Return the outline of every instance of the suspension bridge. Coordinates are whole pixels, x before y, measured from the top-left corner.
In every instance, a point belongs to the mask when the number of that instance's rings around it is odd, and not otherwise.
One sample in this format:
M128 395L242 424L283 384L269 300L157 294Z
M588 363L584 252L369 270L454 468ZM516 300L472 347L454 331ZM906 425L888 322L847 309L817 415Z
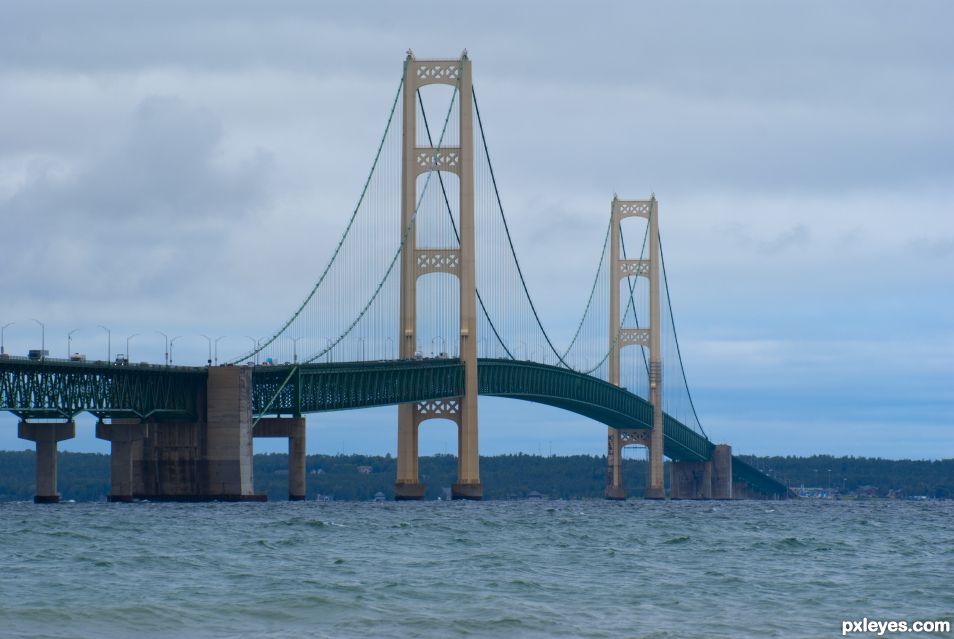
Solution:
M242 356L222 366L181 367L5 357L0 360L0 408L20 417L19 437L37 442L37 502L56 502L56 442L75 436L74 416L87 411L98 418L96 436L112 442L112 499L254 500L251 461L254 437L289 438L289 498L305 498L305 414L388 405L398 405L396 499L421 499L425 491L418 472L419 425L430 419L450 419L458 429L458 478L451 491L455 498L480 499L478 396L495 396L546 404L582 415L607 427L607 499L625 499L621 459L625 446L644 446L648 456L645 498L665 499L664 458L670 458L669 498L788 497L786 487L733 456L729 445L712 443L697 414L686 378L670 302L656 198L610 201L603 244L593 247L593 277L571 339L559 347L542 321L525 278L511 233L473 83L470 59L422 60L408 53L366 181L331 255L305 299L273 333ZM440 84L447 103L428 115L423 94Z

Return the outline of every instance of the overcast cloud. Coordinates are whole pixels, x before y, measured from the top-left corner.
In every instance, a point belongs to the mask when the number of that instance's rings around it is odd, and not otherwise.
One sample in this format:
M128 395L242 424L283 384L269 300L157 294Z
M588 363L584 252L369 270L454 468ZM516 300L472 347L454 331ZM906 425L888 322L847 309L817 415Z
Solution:
M17 354L37 345L40 333L31 316L46 321L48 347L62 356L71 328L78 350L105 352L104 323L113 329L114 344L137 332L135 359L162 360L162 340L154 331L184 335L177 360L198 363L206 360L204 334L228 335L221 352L235 356L248 345L242 335L269 335L301 300L333 248L365 179L409 47L420 57L453 57L468 48L495 168L519 254L545 321L559 338L569 337L585 300L612 197L659 196L669 281L689 379L703 423L714 438L757 454L820 453L940 458L954 456L954 44L954 4L858 2L476 3L445 3L177 2L0 2L0 273L0 323L17 321L6 333L6 349ZM603 452L603 427L550 409L482 399L482 451ZM311 451L395 451L394 410L382 409L311 419ZM422 432L422 454L454 449L452 433L437 426ZM0 417L0 449L32 446L16 439L13 417ZM86 425L65 449L106 449Z

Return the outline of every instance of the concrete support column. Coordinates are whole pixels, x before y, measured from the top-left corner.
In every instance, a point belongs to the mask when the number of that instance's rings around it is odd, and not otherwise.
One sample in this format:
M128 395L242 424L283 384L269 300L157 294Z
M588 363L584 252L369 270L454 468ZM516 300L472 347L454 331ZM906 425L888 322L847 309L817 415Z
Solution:
M304 418L297 418L288 442L289 468L289 501L304 501L306 497L306 431Z
M57 442L75 437L75 425L73 421L54 423L33 423L25 421L21 421L18 426L18 437L36 443L36 493L34 497L34 503L57 503L61 499L57 489Z
M712 494L712 463L708 461L675 461L670 463L670 499L710 499Z
M249 367L229 366L209 367L207 391L207 421L204 462L206 467L204 495L232 500L254 499L252 460L252 407L251 403L252 371Z
M255 426L253 437L288 437L288 459L289 501L301 501L306 499L306 431L305 420L302 416L295 418L261 418Z
M730 445L726 444L719 444L714 447L711 458L712 470L712 499L733 499L732 467L732 450Z
M608 435L607 458L608 465L607 472L607 483L605 491L605 498L612 500L625 500L627 495L622 483L622 471L621 467L622 455L622 449L621 434L619 429L612 428L608 428Z
M135 491L134 476L133 447L148 436L148 425L137 419L111 419L110 423L105 423L101 421L96 424L96 437L111 442L111 486L108 500L112 502L132 502Z

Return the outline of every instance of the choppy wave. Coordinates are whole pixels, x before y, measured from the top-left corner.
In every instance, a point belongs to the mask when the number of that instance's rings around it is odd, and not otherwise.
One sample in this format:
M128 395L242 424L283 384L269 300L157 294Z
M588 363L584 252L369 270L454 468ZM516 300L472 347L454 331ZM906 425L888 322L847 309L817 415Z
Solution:
M890 502L828 503L691 502L541 502L357 504L353 503L193 504L78 504L63 506L0 504L0 633L5 638L296 637L798 637L835 636L847 618L940 619L954 615L950 575L954 573L954 504Z

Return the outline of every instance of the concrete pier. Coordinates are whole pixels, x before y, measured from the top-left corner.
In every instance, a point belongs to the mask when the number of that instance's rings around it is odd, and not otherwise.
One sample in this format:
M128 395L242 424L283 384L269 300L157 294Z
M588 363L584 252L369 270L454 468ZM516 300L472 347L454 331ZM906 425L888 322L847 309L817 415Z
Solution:
M766 495L754 489L746 483L740 481L738 482L733 482L733 499L737 499L746 500L744 499L760 500L767 499Z
M34 503L57 503L61 499L57 489L57 442L75 437L75 425L73 421L50 423L40 423L21 421L18 426L18 437L36 443L36 492L34 498Z
M112 442L111 468L112 473L110 501L146 499L153 501L264 501L266 497L253 494L252 454L251 369L247 367L223 366L209 369L208 382L197 398L198 414L193 421L149 421L141 424L139 419L115 419L97 424L97 437ZM295 437L295 457L301 459L300 481L293 487L294 494L304 497L304 433L302 425L301 437Z
M142 460L142 442L148 435L148 425L137 419L111 419L109 423L100 421L96 425L96 437L111 442L111 485L108 501L117 502L128 502L133 501L135 492L134 475L133 450L134 446L138 448L138 459ZM138 478L141 484L141 471Z
M452 486L452 499L456 500L460 499L469 500L481 500L483 496L483 488L481 483L454 483Z
M263 418L254 426L253 437L279 437L288 438L288 457L289 501L301 501L306 499L306 431L305 420L302 416L295 418Z
M733 499L732 465L732 450L730 445L726 444L719 444L714 447L710 461L712 465L712 499Z
M424 498L426 487L423 483L410 481L406 482L399 481L395 483L395 500L400 501L420 500Z
M712 499L712 469L713 465L711 461L675 461L670 463L670 499Z
M231 500L243 500L254 496L252 468L252 412L251 403L252 371L249 367L222 366L209 368L207 390L207 421L200 469L204 471L203 493L210 497Z

